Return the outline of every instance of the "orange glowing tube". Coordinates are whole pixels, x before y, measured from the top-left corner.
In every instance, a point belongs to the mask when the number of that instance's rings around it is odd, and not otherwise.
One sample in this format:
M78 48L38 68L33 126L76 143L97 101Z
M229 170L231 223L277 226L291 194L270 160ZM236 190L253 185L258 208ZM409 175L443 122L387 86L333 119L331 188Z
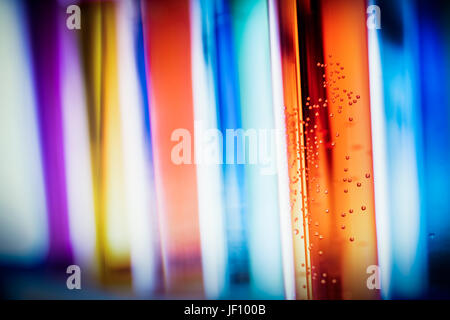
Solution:
M333 232L333 245L329 250L339 250L339 255L341 299L377 299L379 294L377 290L368 290L366 283L368 276L366 269L371 265L377 265L374 195L372 175L372 161L369 80L365 0L323 0L321 10L322 14L323 46L326 68L326 83L328 102L330 138L336 142L329 160L333 193L330 198L332 206L330 210L334 217ZM319 270L325 272L329 270Z
M290 185L291 216L292 220L295 268L296 299L312 299L310 268L309 251L307 247L309 240L307 205L305 158L303 151L304 147L303 118L300 76L300 70L297 15L297 6L295 0L279 1L278 6L280 26L280 43L282 62L283 92L284 96L287 139L289 173Z
M378 298L377 292L367 289L367 267L377 264L374 201L373 197L369 89L364 1L321 1L302 0L298 1L279 1L280 38L290 173L292 224L293 222L296 277L296 299L369 299Z
M331 196L334 192L330 167L334 142L330 136L327 106L326 89L324 85L323 68L323 52L321 39L322 35L320 25L318 2L304 0L306 1L298 1L298 14L300 53L300 66L302 93L303 124L304 130L304 146L303 150L306 161L305 171L307 196L307 208L309 235L307 246L311 260L309 272L311 276L313 299L334 298L339 297L339 278L340 272L339 265L340 251L335 246L335 231L334 227L337 223L336 218L332 209Z
M188 0L171 0L167 1L144 1L143 6L143 21L148 73L150 74L150 112L154 150L156 194L160 224L166 290L172 294L187 292L191 294L202 294L202 282L200 240L197 195L196 169L193 163L193 156L194 128L193 103L191 75L190 14ZM172 158L173 148L183 142L186 148L176 154L187 161L178 165ZM177 132L186 134L178 137Z

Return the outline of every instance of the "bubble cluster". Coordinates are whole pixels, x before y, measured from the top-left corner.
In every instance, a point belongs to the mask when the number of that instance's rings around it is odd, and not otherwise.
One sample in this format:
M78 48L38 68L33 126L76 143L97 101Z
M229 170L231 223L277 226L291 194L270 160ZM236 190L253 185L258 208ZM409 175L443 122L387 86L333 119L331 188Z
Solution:
M285 111L290 174L291 209L294 219L295 236L305 241L305 247L311 260L301 264L307 274L314 269L314 264L310 269L309 264L327 260L330 246L336 240L346 240L353 243L357 234L353 234L353 219L364 217L362 213L367 211L368 202L362 200L354 201L370 186L366 179L371 179L371 174L366 167L362 173L356 170L363 146L349 143L351 132L359 123L357 108L361 106L361 95L353 88L349 88L345 66L335 60L329 54L327 63L320 61L315 61L310 77L317 80L321 85L311 89L302 90L303 96L297 100L300 105ZM323 272L309 274L315 283L326 284L327 273ZM333 203L338 199L344 199L351 208L335 208ZM330 158L337 167L331 173L332 179L328 179L330 163ZM338 279L330 277L329 283L336 284ZM341 230L334 234L330 229ZM317 271L323 271L319 263Z

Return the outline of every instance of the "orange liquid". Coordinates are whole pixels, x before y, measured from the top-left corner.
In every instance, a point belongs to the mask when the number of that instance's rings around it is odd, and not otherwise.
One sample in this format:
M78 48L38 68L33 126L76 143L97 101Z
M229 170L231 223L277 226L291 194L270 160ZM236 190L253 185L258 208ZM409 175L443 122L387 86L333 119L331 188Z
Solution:
M303 117L301 90L297 19L297 8L295 0L279 1L280 43L282 58L282 72L285 107L290 187L291 215L293 227L293 240L295 265L296 295L298 299L312 299L312 292L310 270L310 259L307 247L309 240L309 234L307 208L305 157L303 150L305 143L302 123Z
M283 78L288 136L291 183L291 195L296 269L297 273L297 299L378 299L378 292L367 288L366 282L369 275L365 272L368 266L377 264L374 195L373 188L368 65L364 1L333 0L317 1L302 0L298 1L280 1L281 45L283 65Z
M152 98L150 105L155 166L155 179L160 226L166 290L171 294L188 293L194 297L202 294L202 279L200 237L197 196L196 168L194 164L175 165L171 159L172 148L179 142L171 141L172 131L181 128L187 129L191 134L191 145L194 140L194 125L191 64L189 0L175 0L163 1L153 0L144 2L143 12L144 32L146 47L148 72L151 76L149 82L151 87L149 91Z

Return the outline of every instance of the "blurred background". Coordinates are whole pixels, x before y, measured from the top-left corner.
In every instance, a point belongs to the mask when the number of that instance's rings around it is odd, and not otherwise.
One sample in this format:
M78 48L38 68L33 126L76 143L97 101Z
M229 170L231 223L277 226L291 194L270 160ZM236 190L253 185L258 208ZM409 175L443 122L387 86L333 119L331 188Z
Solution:
M6 299L450 299L450 171L450 7L448 1L430 0L57 0L0 0L0 297Z

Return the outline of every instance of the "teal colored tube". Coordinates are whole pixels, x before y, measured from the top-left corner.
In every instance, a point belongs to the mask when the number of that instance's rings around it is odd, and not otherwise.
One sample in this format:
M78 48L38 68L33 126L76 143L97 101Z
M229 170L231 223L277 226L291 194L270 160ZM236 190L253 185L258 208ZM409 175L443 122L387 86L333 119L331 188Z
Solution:
M248 200L248 226L250 269L250 280L252 292L252 297L266 299L284 299L284 290L282 268L281 249L276 168L274 117L273 115L271 75L269 26L267 1L261 0L231 1L234 46L238 63L240 102L242 113L242 128L247 139L245 173L246 183L246 196Z

